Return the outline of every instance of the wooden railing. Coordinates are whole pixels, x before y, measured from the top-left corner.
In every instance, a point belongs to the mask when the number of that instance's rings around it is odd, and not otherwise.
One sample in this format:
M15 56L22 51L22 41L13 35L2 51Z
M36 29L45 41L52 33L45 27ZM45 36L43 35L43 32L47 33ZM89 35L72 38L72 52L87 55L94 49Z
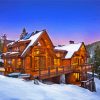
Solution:
M92 71L92 69L93 65L91 64L85 64L83 65L72 65L74 71Z
M47 70L43 70L39 69L39 76L40 78L47 77L51 77L56 76L62 74L69 73L73 71L73 69L69 66L65 66L67 67L64 66L60 67L56 67L53 69L52 70L49 66Z
M86 64L84 65L76 65L72 66L74 65L70 66L66 66L56 67L49 67L46 69L39 69L39 70L35 72L37 73L33 75L36 76L40 78L41 79L45 79L49 77L52 77L57 76L62 74L66 74L74 72L86 72L90 69L92 68L91 65Z

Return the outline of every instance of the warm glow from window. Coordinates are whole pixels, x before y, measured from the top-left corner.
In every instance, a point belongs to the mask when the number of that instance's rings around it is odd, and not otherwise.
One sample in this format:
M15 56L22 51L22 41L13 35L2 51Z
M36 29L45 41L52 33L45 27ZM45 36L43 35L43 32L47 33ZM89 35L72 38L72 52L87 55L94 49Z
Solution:
M4 63L6 66L7 61L8 60L4 59Z
M20 46L20 51L23 51L24 50L24 46Z
M56 66L60 66L60 59L54 59L54 65Z
M21 67L21 62L22 64L20 57L17 61L17 66L18 68Z
M59 57L61 56L60 53L56 53L56 56Z
M15 59L12 59L12 66L15 66Z
M51 64L51 58L49 56L47 62L48 60L48 65L50 68Z
M78 80L79 80L79 73L74 73L75 78Z
M25 67L28 68L30 67L30 62L31 64L30 59L30 57L26 57L25 62Z
M35 55L40 53L40 52L37 48L34 52Z
M76 65L79 64L79 58L78 57L74 57L72 60L72 65Z

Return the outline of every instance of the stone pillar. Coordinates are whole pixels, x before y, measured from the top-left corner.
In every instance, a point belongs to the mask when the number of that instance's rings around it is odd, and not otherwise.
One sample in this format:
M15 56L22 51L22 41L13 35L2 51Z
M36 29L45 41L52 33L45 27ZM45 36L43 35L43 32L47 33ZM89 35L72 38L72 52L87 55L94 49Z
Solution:
M62 74L60 77L60 83L66 83L65 80L65 74Z
M69 74L65 74L65 83L68 84L69 84L68 80Z

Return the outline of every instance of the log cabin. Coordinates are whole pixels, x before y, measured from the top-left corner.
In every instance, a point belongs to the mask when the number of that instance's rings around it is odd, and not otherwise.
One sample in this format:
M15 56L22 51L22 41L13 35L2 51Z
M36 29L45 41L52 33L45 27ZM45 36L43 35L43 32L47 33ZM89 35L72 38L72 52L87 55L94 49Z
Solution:
M47 30L38 31L30 33L27 33L25 29L24 29L20 36L20 38L19 40L5 45L3 49L4 50L3 57L4 61L5 75L6 75L13 72L17 72L26 73L31 75L32 79L34 79L37 77L41 80L50 80L54 82L59 83L61 79L61 76L64 75L65 77L65 82L68 83L74 83L78 81L79 82L87 79L87 70L88 72L91 68L91 66L87 65L87 60L88 56L86 48L84 43L74 43L74 41L70 41L70 44L68 45L64 45L54 46L49 36L46 31Z

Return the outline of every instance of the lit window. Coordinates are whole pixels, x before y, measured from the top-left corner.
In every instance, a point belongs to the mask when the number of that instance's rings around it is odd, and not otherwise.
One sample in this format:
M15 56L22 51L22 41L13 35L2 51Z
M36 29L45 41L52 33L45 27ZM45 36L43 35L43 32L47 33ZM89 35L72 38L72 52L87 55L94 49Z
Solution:
M30 59L30 57L26 57L25 62L25 67L28 68L30 67L30 62L31 64Z
M12 66L15 66L15 59L12 59Z
M59 57L61 56L60 53L56 53L56 56Z
M60 59L54 59L54 65L56 66L60 66Z
M17 66L18 68L21 67L21 61L20 57L17 61Z
M34 54L39 54L40 52L38 49L34 51Z

